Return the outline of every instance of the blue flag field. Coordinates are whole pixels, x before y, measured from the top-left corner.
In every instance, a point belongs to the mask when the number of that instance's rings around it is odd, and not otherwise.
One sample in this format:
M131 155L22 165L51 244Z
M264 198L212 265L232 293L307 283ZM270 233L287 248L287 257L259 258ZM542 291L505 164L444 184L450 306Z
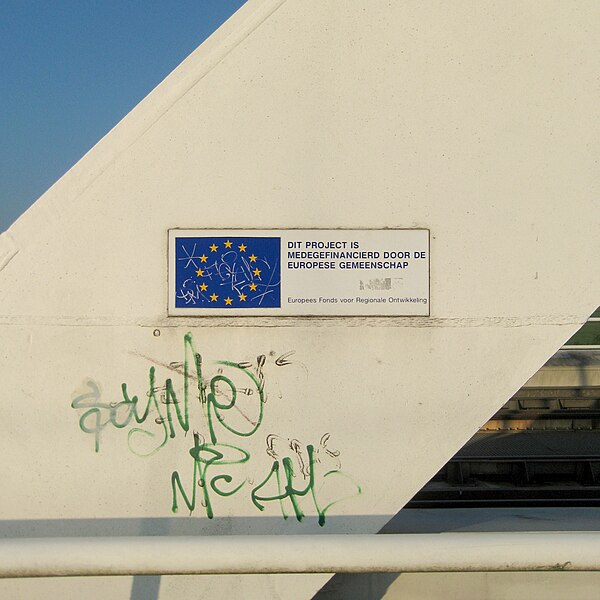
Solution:
M276 308L281 306L281 296L280 251L281 241L279 237L175 237L175 308L239 309L250 308Z

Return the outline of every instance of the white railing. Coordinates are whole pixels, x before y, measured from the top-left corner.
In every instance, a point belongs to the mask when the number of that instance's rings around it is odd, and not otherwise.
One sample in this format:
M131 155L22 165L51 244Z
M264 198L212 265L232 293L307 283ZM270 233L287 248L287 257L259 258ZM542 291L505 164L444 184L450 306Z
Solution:
M5 539L0 541L0 577L201 574L384 572L545 571L600 571L600 532L503 532L499 533L464 533L365 535L222 536L51 538Z

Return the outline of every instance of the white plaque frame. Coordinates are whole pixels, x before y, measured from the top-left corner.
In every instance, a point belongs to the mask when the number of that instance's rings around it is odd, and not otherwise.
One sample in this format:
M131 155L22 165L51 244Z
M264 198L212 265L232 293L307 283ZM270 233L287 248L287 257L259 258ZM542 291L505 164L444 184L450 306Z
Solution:
M430 231L426 229L170 229L168 245L168 315L176 316L430 316ZM279 274L276 265L274 239L279 239ZM264 306L275 301L278 287L280 296L280 306ZM254 252L253 246L265 248L264 253Z

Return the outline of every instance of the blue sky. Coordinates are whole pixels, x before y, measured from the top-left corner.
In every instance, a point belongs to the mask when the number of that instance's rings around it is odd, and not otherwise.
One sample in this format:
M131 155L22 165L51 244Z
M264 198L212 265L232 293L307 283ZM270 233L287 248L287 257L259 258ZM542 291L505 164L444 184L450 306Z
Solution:
M243 4L242 0L0 0L0 185L0 232L4 230L144 97L191 52Z

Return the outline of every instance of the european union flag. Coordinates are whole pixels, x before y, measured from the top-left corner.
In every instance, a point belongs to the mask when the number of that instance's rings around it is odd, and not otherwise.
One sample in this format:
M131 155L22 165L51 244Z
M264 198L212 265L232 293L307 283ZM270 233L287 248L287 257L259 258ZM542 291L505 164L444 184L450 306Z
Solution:
M281 306L281 297L280 252L281 240L277 237L175 237L175 286L175 308L218 308L222 309L235 308L272 308Z

